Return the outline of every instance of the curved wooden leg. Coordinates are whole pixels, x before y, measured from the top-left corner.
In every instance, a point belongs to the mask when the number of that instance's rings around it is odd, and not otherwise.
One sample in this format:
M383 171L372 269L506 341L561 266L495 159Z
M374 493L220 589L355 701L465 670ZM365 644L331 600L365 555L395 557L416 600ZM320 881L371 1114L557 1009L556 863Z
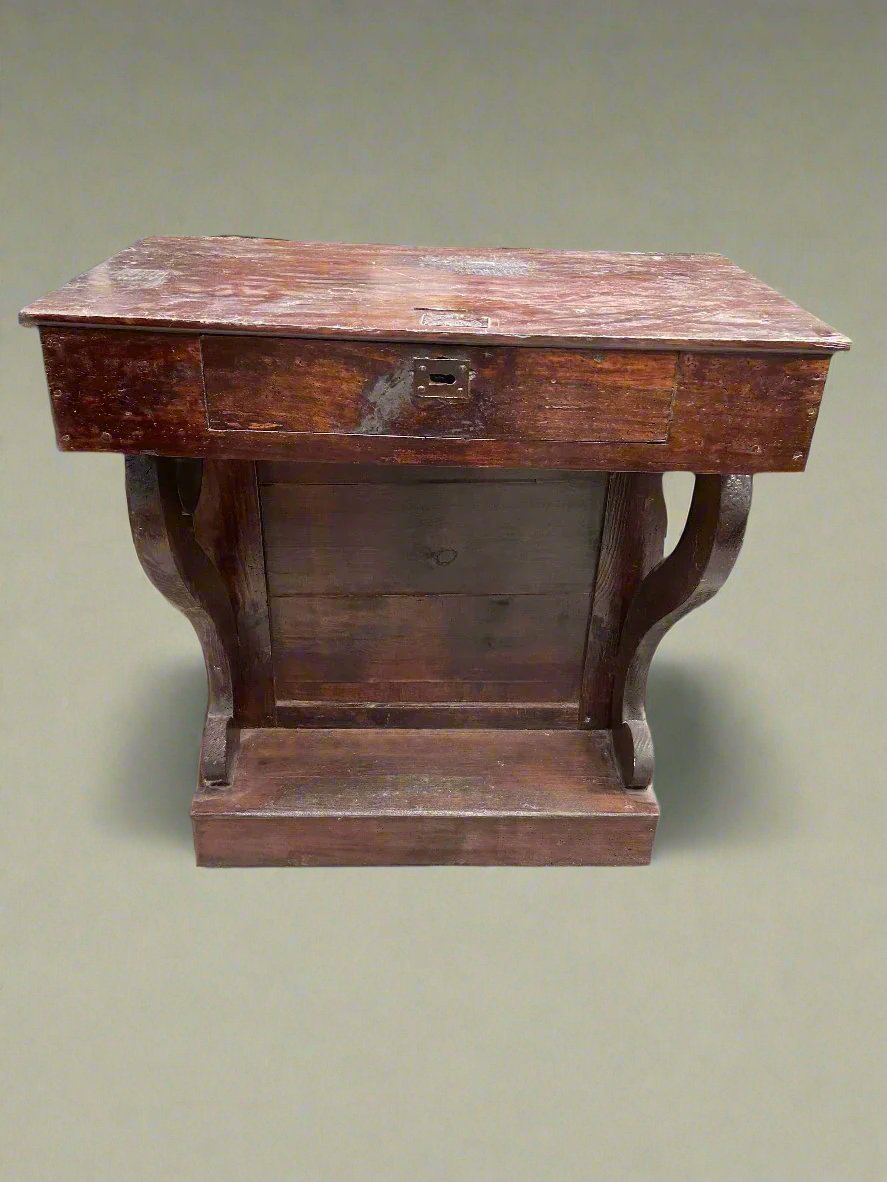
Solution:
M201 461L185 461L146 455L126 456L126 493L133 539L141 565L154 586L191 621L200 641L206 665L208 684L208 705L200 759L200 778L203 785L220 785L228 783L234 736L232 722L234 711L233 672L236 666L237 634L234 614L224 579L195 539L193 516L200 493Z
M627 788L646 788L652 783L654 759L652 738L646 716L646 687L651 660L661 639L676 621L712 597L724 583L737 558L744 535L751 499L752 477L747 475L697 475L686 525L675 550L645 575L628 606L616 654L612 709L612 724L616 755Z
M667 527L667 517L661 473L611 473L608 482L600 550L590 617L580 702L580 725L592 729L610 729L613 693L619 642L627 609L643 579L662 558Z

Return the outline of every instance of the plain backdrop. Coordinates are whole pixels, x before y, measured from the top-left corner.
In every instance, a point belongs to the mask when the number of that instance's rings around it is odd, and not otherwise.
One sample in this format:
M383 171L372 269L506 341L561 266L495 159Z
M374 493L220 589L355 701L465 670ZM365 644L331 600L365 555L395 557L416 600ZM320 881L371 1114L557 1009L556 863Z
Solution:
M3 1127L0 1176L7 1182L357 1182L629 1180L633 1182L860 1182L884 1177L884 728L885 156L885 7L875 3L483 3L58 3L6 0L3 14L2 561ZM669 635L653 667L651 698L663 818L653 866L642 870L497 869L196 871L187 819L205 691L200 652L189 626L143 578L128 537L121 457L56 453L36 334L15 327L19 307L145 234L224 234L438 245L722 252L854 338L855 350L834 360L807 474L759 477L744 552L723 593ZM668 490L678 526L687 501L686 477Z

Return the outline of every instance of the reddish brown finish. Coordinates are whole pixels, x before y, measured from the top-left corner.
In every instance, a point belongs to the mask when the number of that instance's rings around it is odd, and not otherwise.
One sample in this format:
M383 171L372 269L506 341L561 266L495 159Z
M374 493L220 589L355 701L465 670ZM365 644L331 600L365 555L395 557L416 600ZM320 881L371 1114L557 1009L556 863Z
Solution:
M126 458L126 492L133 539L141 565L153 585L190 620L199 638L204 655L208 684L208 705L200 756L199 775L201 785L227 784L235 737L232 732L237 674L238 649L235 618L226 584L194 536L191 490L179 461L146 456L131 456Z
M200 438L207 430L199 339L171 333L110 333L91 330L40 331L58 445L63 450L120 451L127 452L152 451L158 454L188 456L223 454L202 447Z
M739 550L751 480L746 477L699 477L684 536L670 559L644 576L661 551L664 521L657 477L611 477L606 509L603 558L586 538L596 574L582 704L577 703L579 670L565 687L551 662L579 652L577 638L560 653L556 630L519 616L506 644L488 619L479 632L464 604L485 597L422 593L341 595L338 618L323 595L297 593L261 599L262 562L255 555L259 495L291 487L303 496L320 487L327 499L306 509L317 527L330 522L330 500L361 485L310 483L322 479L320 471L280 465L264 472L262 485L252 465L219 461L199 473L189 462L149 457L127 458L127 487L137 549L152 582L190 617L205 649L210 693L201 760L202 793L194 800L195 839L201 863L234 865L464 863L586 864L648 861L657 817L654 797L643 796L636 810L621 784L648 788L652 773L652 747L643 706L647 670L656 643L670 623L715 592ZM417 523L434 523L420 495L460 497L468 490L486 498L555 492L588 495L587 529L600 520L601 486L597 479L477 481L462 471L457 479L423 482L422 473L367 485L376 494L419 495L416 521L405 532L407 550L386 561L393 540L364 554L364 587L374 571L404 579ZM315 624L295 641L274 619L297 603L313 605ZM437 610L441 601L463 601L451 632L419 626L416 610ZM333 568L322 556L303 584L312 589L348 572L347 560ZM492 660L494 669L525 669L527 677L498 683L476 674ZM536 610L564 595L536 590L516 597ZM599 703L611 693L614 732L594 724ZM290 683L291 669L316 668L322 662L323 681ZM490 577L496 565L468 564L465 587ZM356 604L376 630L365 636L352 614ZM300 729L298 739L272 727L275 720ZM386 621L400 641L386 649ZM509 607L510 596L487 597L492 605ZM271 607L270 646L264 609ZM613 737L622 772L613 763ZM341 680L359 669L359 680Z
M668 436L678 354L496 348L484 350L454 346L437 352L440 362L404 345L222 337L202 338L202 364L210 429L410 437L592 442L596 441L663 442ZM448 387L432 385L430 379L444 360L466 362L470 378L466 396L451 398ZM422 381L419 364L431 372Z
M638 420L634 409L618 409L619 381L609 382L606 407L617 407L612 425L597 432L612 437L625 433L629 439L594 442L564 439L468 437L378 434L370 380L363 395L364 433L331 432L328 413L313 402L320 418L311 431L212 429L204 399L200 340L182 334L44 329L41 334L58 441L62 450L149 452L171 455L280 460L367 462L636 471L793 471L804 467L828 368L827 357L680 355L667 440L645 443L630 441ZM639 366L632 361L631 376L622 383L623 394L633 403ZM485 395L507 417L508 388ZM656 361L650 372L653 382L661 382L665 361ZM455 411L446 403L438 413L452 424ZM421 417L434 417L424 402ZM257 404L268 397L256 389ZM364 346L375 357L378 345ZM540 408L548 395L538 394Z
M573 484L579 474L572 471L555 469L459 467L443 465L420 465L339 464L320 462L258 461L256 468L259 483L262 487L275 484L315 484L357 485L363 490L366 486L375 484L422 483L454 484L466 482L475 485L490 481L497 483L560 483ZM600 479L595 472L587 475L588 480Z
M246 461L215 461L203 463L202 487L194 518L195 537L221 574L228 588L235 618L238 642L237 677L237 723L242 726L273 725L276 718L264 548L258 486L255 465Z
M580 706L581 724L596 729L609 727L611 722L617 651L627 609L645 575L662 558L667 522L661 475L615 473L609 478L601 544L589 621Z
M532 704L535 718L547 723L550 710L537 710L543 704L577 712L581 646L597 555L604 478L597 475L538 481L528 474L476 481L470 468L427 473L423 468L378 469L372 485L341 483L345 469L304 473L299 465L275 466L275 481L261 486L277 692L290 717L307 713L293 703L381 703L373 717L402 725L403 711L387 714L383 705L459 707L453 713L464 720L464 705Z
M772 350L778 352L828 352L848 347L849 340L721 256L353 245L228 237L220 238L148 238L137 243L23 310L22 323L68 323L342 339L436 341L656 349Z
M723 472L791 471L802 469L806 462L828 371L828 361L822 358L777 356L753 357L684 354L681 358L673 421L662 467L700 472Z
M280 726L331 728L351 727L400 729L451 728L494 729L577 729L577 701L533 702L424 702L318 701L291 701L277 702L277 719Z
M395 702L512 702L577 701L581 668L581 648L588 612L588 591L573 594L483 595L298 596L271 599L271 618L277 690L281 699Z
M243 733L230 792L196 795L192 811L198 862L203 865L241 866L322 865L570 865L643 864L649 861L659 810L652 792L625 793L613 763L608 732L365 730L299 732L267 729Z
M612 716L615 748L626 786L643 789L652 783L654 762L652 738L646 716L646 684L651 661L660 640L675 622L711 598L724 583L737 559L743 540L751 502L752 478L746 475L720 476L697 476L686 526L674 551L642 579L628 604L616 656Z
M429 469L377 467L374 483L339 483L336 471L319 471L308 484L299 465L277 466L278 479L262 487L268 589L271 596L341 594L346 586L349 595L414 593L503 595L580 592L586 595L594 572L606 476L573 474L569 480L537 481L530 472L521 478L474 480L472 469L450 469L453 478L441 479Z
M136 245L21 314L39 325L60 448L127 453L127 491L136 549L150 579L193 622L207 661L209 701L193 815L197 859L205 865L418 864L638 864L649 860L658 809L651 790L653 752L644 701L649 663L666 628L715 592L736 560L749 507L752 472L801 470L806 461L831 354L850 342L717 256L659 256L324 246L237 239L152 239ZM662 562L665 517L660 474L671 469L698 473L687 525L675 551Z

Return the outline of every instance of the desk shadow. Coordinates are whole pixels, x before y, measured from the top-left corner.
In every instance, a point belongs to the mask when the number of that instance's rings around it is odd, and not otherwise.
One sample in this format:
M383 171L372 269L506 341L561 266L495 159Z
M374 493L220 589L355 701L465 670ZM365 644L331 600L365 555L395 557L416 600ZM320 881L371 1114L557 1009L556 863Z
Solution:
M791 769L787 768L778 734L768 729L750 688L730 680L723 668L681 667L653 661L648 690L648 712L654 740L656 759L654 785L661 809L654 859L688 848L781 841L792 829L797 802Z
M166 673L154 672L134 687L126 705L128 728L122 738L118 765L112 778L113 796L105 813L108 824L132 837L191 847L190 803L196 785L199 750L207 698L206 676L202 665L174 667Z

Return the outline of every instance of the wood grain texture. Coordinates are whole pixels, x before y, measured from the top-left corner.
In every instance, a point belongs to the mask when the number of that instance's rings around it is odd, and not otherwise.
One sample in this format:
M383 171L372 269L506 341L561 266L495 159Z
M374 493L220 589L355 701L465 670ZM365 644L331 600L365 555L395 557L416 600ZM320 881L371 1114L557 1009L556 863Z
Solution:
M243 733L231 789L222 795L198 793L191 809L199 864L219 866L330 865L556 865L641 864L649 862L659 809L652 793L624 793L614 764L608 732L346 730L302 731L264 729Z
M134 456L126 458L126 494L134 544L141 564L149 579L167 600L186 615L197 633L205 661L208 684L208 703L200 759L200 783L216 785L228 783L231 758L236 738L231 727L235 708L234 687L238 656L236 624L227 589L221 575L195 539L188 483L179 480L182 467L176 460Z
M375 469L371 483L342 483L350 470L278 465L263 470L261 493L280 721L327 725L338 721L346 708L381 725L480 725L498 716L507 725L520 725L520 703L526 706L524 726L538 725L570 711L575 725L580 651L600 533L604 480L598 473L561 479L471 479L473 469Z
M427 385L422 397L413 388L418 355L433 371L434 363L413 347L387 344L209 336L201 339L202 359L209 425L213 429L433 438L497 438L518 440L660 442L667 438L675 384L677 354L535 349L448 349L446 359L467 363L470 379L467 396L462 398L433 397L434 387Z
M207 431L199 339L176 334L126 333L113 334L75 331L40 332L58 444L61 450L142 451L173 456L223 455L223 449L206 451L199 440Z
M268 586L271 595L320 594L446 593L515 594L587 591L596 561L605 478L598 474L561 482L422 481L422 468L409 469L417 475L412 483L320 484L275 483L261 489L267 553Z
M580 710L582 725L597 729L609 727L611 721L617 651L628 607L644 577L662 557L667 524L661 474L614 473L608 481L600 550L596 572L583 671Z
M529 484L572 483L579 479L600 481L600 474L592 473L585 476L568 470L521 468L512 469L502 468L463 467L442 465L391 465L348 463L341 464L295 461L260 461L255 465L260 486L280 484L334 485L402 484L429 483L448 484L493 482L497 484L512 483Z
M354 702L557 702L578 700L582 643L587 621L589 597L588 590L564 594L313 596L272 597L270 603L276 690L281 700L334 700Z
M683 354L680 363L671 431L662 465L663 470L680 469L698 472L752 472L768 470L791 471L805 466L828 371L828 361L822 358L773 356L751 357ZM681 461L697 456L702 462L687 464Z
M800 471L804 467L828 368L827 357L681 355L667 441L656 443L562 441L522 439L391 436L258 430L211 430L206 418L199 339L180 334L68 329L42 329L41 337L59 447L63 450L150 452L167 455L329 463L470 465L480 467L614 471Z
M275 725L275 705L267 588L260 504L255 464L249 461L209 460L203 463L202 486L194 514L195 537L225 580L235 618L238 646L238 657L235 670L235 720L238 726Z
M23 311L22 321L39 325L57 439L63 451L124 451L133 539L149 579L193 622L206 659L210 695L193 814L197 858L205 865L418 864L637 864L649 861L658 810L652 791L653 747L645 711L646 678L656 646L670 624L711 596L727 576L741 545L754 473L804 469L832 352L850 345L845 338L720 257L324 245L213 238L144 240ZM697 480L686 528L674 552L662 561L665 520L661 472L693 470Z
M315 337L617 347L826 352L849 347L846 338L722 256L324 244L230 237L144 239L21 311L22 323L70 323Z
M577 701L517 702L395 702L284 700L277 703L277 720L279 726L323 728L456 729L577 729Z
M712 597L728 577L741 549L751 501L752 479L747 475L697 477L685 528L674 550L641 581L628 606L616 653L612 721L615 748L626 787L645 788L652 783L654 760L652 739L646 715L646 686L651 661L661 639L674 623Z

